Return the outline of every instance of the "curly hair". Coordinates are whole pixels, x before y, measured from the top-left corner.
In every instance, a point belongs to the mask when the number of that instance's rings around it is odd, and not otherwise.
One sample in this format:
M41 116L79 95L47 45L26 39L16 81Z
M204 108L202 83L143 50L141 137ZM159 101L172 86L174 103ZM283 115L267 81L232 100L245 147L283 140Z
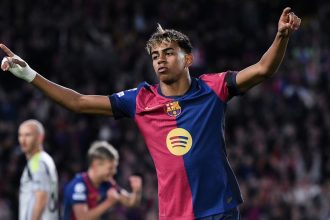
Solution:
M151 55L152 49L153 47L160 44L164 43L177 42L180 48L181 48L187 53L191 53L192 51L192 46L190 41L188 37L184 34L178 31L171 29L163 29L160 24L158 24L157 31L153 33L149 40L147 41L146 45L146 49L149 55L150 53Z

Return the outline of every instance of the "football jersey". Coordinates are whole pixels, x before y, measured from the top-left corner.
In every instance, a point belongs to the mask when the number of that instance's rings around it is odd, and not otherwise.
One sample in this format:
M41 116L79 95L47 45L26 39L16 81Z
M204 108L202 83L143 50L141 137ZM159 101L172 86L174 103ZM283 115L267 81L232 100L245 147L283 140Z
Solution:
M182 96L169 97L162 95L159 85L150 85L144 82L135 89L128 90L113 94L109 97L115 118L129 117L134 119L145 140L147 146L155 165L158 179L159 214L159 220L189 220L221 213L234 208L243 201L237 181L227 159L224 136L224 130L226 103L233 96L238 94L236 83L236 73L229 71L224 73L210 74L205 74L197 78L192 78L190 89Z
M43 220L58 220L59 218L58 207L57 203L58 199L58 178L56 168L53 160L46 152L42 151L32 156L28 161L25 167L20 181L19 204L19 220L28 220L32 219L32 213L35 203L35 193L38 191L42 191L47 192L48 200L40 219Z
M100 203L107 197L107 192L112 186L111 182L104 182L97 188L93 186L91 181L86 173L80 173L82 174L77 174L75 178L66 185L64 195L64 209L63 220L76 220L73 210L73 205L81 203L87 204L88 208L90 209L94 208Z

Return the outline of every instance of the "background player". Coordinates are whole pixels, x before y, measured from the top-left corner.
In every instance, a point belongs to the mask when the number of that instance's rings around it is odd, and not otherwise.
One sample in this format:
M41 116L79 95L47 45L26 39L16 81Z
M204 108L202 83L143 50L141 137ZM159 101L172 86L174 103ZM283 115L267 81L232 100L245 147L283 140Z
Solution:
M160 219L201 219L211 217L220 218L231 215L231 219L238 219L237 205L242 201L237 183L229 165L226 156L223 136L224 112L227 101L234 95L244 92L274 74L278 68L284 56L289 37L293 31L298 29L300 25L300 19L286 8L279 19L278 31L272 45L257 63L238 72L228 72L210 75L204 75L199 79L192 79L189 74L189 68L193 61L190 40L182 33L172 30L165 30L161 28L152 36L147 45L148 51L152 57L154 69L160 81L159 85L152 86L142 83L137 89L125 91L111 96L109 101L107 96L86 96L48 81L33 70L22 60L2 45L1 48L10 56L3 60L2 66L3 70L10 70L13 74L30 82L55 101L69 109L77 112L110 115L117 117L130 117L134 118L143 134L156 166L159 190L159 211ZM214 190L208 195L204 194L210 190ZM173 198L174 194L179 196Z
M127 207L136 206L141 201L142 179L138 176L131 176L129 180L133 192L130 193L116 185L115 181L113 178L117 171L119 156L117 150L110 144L104 141L99 141L94 143L93 143L88 152L88 172L78 174L66 187L65 191L64 206L64 220L76 219L81 220L97 219L98 218L117 202Z
M25 167L20 181L19 204L19 220L55 220L59 219L58 206L57 202L58 198L58 180L56 168L53 160L43 149L44 133L44 129L41 123L36 120L26 120L19 126L18 137L21 148L28 161Z

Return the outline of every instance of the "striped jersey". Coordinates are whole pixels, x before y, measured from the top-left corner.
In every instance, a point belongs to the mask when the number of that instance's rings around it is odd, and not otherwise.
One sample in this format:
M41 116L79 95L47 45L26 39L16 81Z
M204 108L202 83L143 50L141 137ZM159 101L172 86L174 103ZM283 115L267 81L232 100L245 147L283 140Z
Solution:
M64 212L62 220L75 220L77 219L75 215L73 210L73 206L77 204L86 204L90 210L98 206L102 202L106 199L107 195L107 191L112 187L116 187L119 191L121 189L117 186L113 185L110 181L105 181L97 188L93 185L90 179L86 173L80 173L75 176L75 178L68 183L65 188L64 197Z

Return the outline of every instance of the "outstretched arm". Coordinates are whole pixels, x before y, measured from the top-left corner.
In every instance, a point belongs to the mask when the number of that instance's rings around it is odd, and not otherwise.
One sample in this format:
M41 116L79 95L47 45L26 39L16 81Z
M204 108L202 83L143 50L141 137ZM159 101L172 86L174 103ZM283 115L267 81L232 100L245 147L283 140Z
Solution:
M31 83L47 96L54 101L64 107L72 111L79 113L99 114L113 116L111 105L108 96L90 95L83 95L73 90L59 85L55 83L48 80L37 73L32 69L29 66L26 62L16 55L9 49L4 45L0 43L0 48L8 55L2 60L1 67L3 71L9 71L14 74L14 75Z
M274 40L270 47L262 57L259 62L246 68L242 70L237 74L236 81L238 89L242 92L244 92L263 81L267 78L271 76L276 72L280 65L284 57L290 35L296 30L300 27L301 19L291 12L291 8L287 7L283 11L278 24L278 31Z
M31 83L44 93L47 96L57 103L66 108L72 111L79 113L99 114L113 116L110 102L108 96L94 95L83 95L73 90L59 85L46 79L40 75L38 73L35 78Z

